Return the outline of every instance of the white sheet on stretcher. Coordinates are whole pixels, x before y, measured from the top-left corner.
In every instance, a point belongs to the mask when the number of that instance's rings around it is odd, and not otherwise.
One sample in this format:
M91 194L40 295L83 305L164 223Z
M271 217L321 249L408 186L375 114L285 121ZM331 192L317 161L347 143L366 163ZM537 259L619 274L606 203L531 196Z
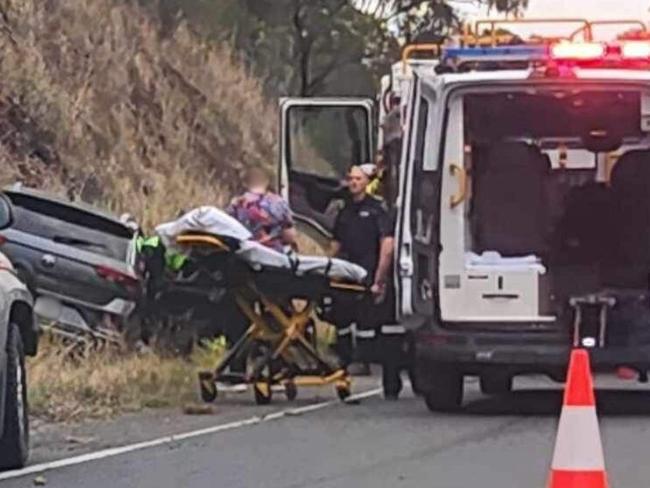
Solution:
M226 237L237 239L243 241L251 238L252 234L238 221L224 212L215 207L209 206L203 206L192 210L178 219L174 221L162 224L156 227L155 231L161 238L166 247L171 248L175 248L175 238L183 233L195 231Z
M535 271L541 275L546 274L546 267L541 263L541 259L533 255L518 257L502 257L498 252L492 251L487 251L480 255L470 252L466 254L465 259L466 268L471 270L478 271L502 270L507 271Z
M215 207L203 206L189 212L177 220L157 226L155 230L167 248L182 251L175 243L176 237L187 232L203 232L214 235L233 238L240 241L240 248L237 252L238 256L249 264L255 269L262 269L266 267L281 269L293 270L297 276L309 274L317 274L348 282L361 283L365 280L367 273L362 267L344 260L340 259L317 256L306 256L293 253L285 254L269 248L251 239L252 235L244 226L221 210Z

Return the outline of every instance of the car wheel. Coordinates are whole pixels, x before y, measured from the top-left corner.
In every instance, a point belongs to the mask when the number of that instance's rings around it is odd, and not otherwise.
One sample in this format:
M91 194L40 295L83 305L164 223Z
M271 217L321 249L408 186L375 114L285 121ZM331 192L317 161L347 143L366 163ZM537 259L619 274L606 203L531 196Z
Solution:
M27 461L29 449L29 428L26 379L24 359L24 351L19 329L15 324L10 324L8 333L7 346L7 367L6 371L4 423L3 433L0 439L0 469L13 469L23 467Z
M461 372L451 365L445 365L435 364L427 379L426 391L422 392L428 409L433 412L450 412L459 409L462 404L464 382L464 378Z
M480 376L480 388L482 393L488 395L503 395L511 392L513 387L513 377L509 375L501 373L485 373Z

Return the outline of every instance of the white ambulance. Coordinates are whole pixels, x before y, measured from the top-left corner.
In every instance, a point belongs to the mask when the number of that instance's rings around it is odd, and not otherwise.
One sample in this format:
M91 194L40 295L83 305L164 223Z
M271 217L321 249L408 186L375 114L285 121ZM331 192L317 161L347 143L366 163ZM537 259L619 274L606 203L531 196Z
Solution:
M438 58L429 62L407 62L407 78L400 84L403 136L396 206L398 211L395 277L397 312L401 325L415 337L417 383L430 410L452 410L462 405L464 377L478 376L484 394L508 393L515 375L542 373L560 382L564 377L571 347L590 348L594 367L601 369L632 368L643 382L650 367L650 42L645 25L639 23L634 35L617 36L610 42L595 42L593 32L598 23L585 21L564 37L545 42L499 44L496 34L492 45L486 47L463 41L439 49ZM329 233L344 191L342 180L350 163L372 161L374 152L373 101L353 99L287 99L282 101L281 187L300 221L325 236Z

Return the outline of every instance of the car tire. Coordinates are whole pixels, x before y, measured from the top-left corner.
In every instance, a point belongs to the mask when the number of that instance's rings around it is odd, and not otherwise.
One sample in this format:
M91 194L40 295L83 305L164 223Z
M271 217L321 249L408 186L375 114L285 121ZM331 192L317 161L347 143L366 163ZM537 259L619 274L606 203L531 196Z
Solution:
M481 375L479 380L481 392L486 395L504 395L510 393L513 387L513 377L509 375L501 373L486 373Z
M427 379L426 390L422 392L426 404L429 410L433 412L451 412L459 409L462 405L464 385L464 378L461 372L452 365L440 364L435 364Z
M15 324L10 324L8 332L7 345L7 363L5 385L4 425L0 442L0 469L14 469L23 467L27 461L29 452L29 426L25 366L23 345L19 329Z

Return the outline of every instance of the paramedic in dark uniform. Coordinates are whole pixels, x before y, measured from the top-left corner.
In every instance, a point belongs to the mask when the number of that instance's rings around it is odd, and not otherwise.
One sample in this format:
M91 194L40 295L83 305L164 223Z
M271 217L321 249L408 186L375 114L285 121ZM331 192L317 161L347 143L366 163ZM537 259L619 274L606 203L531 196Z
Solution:
M367 281L372 293L351 310L344 310L346 317L338 323L337 352L346 366L352 361L353 343L351 324L356 323L356 331L357 358L362 365L368 365L373 359L373 346L377 331L383 320L377 313L378 309L375 300L385 294L388 275L391 263L393 241L391 223L382 201L366 193L371 176L359 166L353 166L349 171L347 178L349 198L344 207L338 215L335 223L331 248L331 254L354 263L364 268L368 273ZM360 374L367 373L361 370Z

